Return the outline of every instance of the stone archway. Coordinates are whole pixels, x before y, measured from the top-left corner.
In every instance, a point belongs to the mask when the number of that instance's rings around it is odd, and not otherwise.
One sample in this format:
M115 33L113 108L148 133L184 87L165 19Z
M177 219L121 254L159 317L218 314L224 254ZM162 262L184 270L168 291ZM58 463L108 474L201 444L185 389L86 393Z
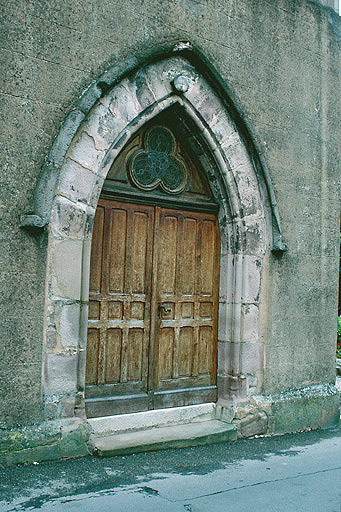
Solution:
M216 199L220 206L219 221L222 240L218 348L218 403L225 404L231 400L245 399L261 391L264 355L263 344L259 330L259 312L262 284L266 272L265 263L274 237L281 244L280 236L273 226L278 227L274 200L269 193L269 184L260 173L224 103L201 73L184 57L176 55L145 65L121 80L96 102L86 117L82 115L81 122L61 164L51 211L46 288L44 395L48 415L72 417L76 408L81 415L84 411L85 363L89 272L92 225L100 192L108 170L127 141L143 124L168 108L178 108L180 122L187 125L189 142L196 150L208 177ZM27 225L37 222L32 215L22 222Z

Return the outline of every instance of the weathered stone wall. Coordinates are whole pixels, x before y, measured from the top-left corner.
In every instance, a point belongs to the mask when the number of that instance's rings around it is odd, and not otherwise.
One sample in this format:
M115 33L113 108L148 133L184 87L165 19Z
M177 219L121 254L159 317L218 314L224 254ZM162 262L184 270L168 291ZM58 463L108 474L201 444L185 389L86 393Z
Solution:
M118 1L61 1L54 3L32 0L3 3L1 10L2 81L1 92L1 183L0 194L1 216L1 294L0 421L2 426L40 422L43 406L41 385L46 259L46 233L30 233L20 228L19 216L27 211L42 165L62 121L86 86L110 66L132 56L178 41L189 41L200 49L225 81L235 105L249 127L267 165L278 202L283 233L290 250L281 257L269 256L268 279L263 283L261 329L265 350L266 372L262 391L266 394L319 383L333 383L335 376L334 366L337 296L338 246L340 210L339 179L340 101L334 96L340 82L340 23L338 17L309 1L203 0L164 1L148 0L144 2Z

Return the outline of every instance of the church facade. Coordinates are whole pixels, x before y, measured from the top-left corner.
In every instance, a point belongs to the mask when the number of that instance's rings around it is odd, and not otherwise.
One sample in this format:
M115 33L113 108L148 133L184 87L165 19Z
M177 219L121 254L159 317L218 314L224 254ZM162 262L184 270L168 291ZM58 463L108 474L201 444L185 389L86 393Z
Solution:
M51 7L33 1L4 6L6 27L3 108L6 120L3 131L2 242L2 293L0 427L2 460L9 464L99 452L101 432L115 445L115 434L175 424L182 426L212 420L228 426L230 438L277 434L336 425L339 420L339 397L335 384L335 362L340 220L340 100L334 95L340 81L340 20L336 13L316 2L268 1L222 2L185 0L164 2L162 13L157 2L102 2L64 3ZM15 21L22 29L13 31Z

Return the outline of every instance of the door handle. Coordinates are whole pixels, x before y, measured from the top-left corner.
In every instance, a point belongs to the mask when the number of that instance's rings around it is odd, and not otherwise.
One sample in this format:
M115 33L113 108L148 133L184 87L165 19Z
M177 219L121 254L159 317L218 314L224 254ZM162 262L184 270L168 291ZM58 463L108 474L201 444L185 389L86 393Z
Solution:
M167 314L171 312L171 308L167 308L167 307L160 303L158 305L158 315L160 319L161 315L161 312L164 312L162 313Z

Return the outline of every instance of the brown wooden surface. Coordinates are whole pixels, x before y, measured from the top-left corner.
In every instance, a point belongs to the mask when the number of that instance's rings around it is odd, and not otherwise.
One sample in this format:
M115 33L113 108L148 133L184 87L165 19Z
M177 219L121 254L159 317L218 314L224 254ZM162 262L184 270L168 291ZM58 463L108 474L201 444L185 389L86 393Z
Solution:
M162 304L169 312L161 311L157 316L153 368L153 390L164 392L156 395L163 400L159 407L170 407L176 405L183 405L183 395L188 393L189 388L211 389L216 383L218 294L219 288L219 233L217 219L214 215L165 209L156 207L156 221L154 255L157 261L157 268L153 270L157 277L153 297L157 305ZM193 403L189 396L188 400Z
M94 227L91 258L89 312L86 376L86 400L88 416L104 415L211 401L216 397L217 324L219 272L219 233L217 220L214 215L117 202L101 199L97 209ZM159 311L159 305L165 306L170 312Z
M147 392L149 331L150 327L151 267L152 258L154 207L129 204L100 200L95 217L91 257L88 336L86 372L86 398L142 393Z

